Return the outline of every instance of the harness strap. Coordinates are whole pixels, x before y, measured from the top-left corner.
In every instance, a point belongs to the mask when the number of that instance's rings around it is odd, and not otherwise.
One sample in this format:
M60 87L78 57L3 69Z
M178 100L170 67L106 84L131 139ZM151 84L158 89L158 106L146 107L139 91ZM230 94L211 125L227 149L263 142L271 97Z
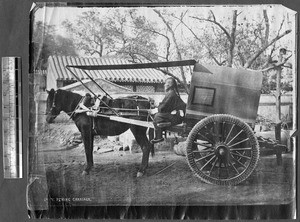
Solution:
M92 118L92 128L95 133L96 135L97 133L97 131L95 125L95 118L94 117L90 117Z
M79 102L76 107L73 111L70 116L70 120L71 119L78 108L80 103L82 102L85 97L84 95Z
M98 99L98 96L84 83L75 73L74 74L70 68L73 67L68 65L66 67L79 82L89 91L95 96L93 97L97 97ZM113 109L109 106L103 101L103 104L106 106L113 112L118 116L119 114ZM74 66L73 68L75 68Z
M52 107L56 107L56 101L57 89L54 93L53 104L52 102Z

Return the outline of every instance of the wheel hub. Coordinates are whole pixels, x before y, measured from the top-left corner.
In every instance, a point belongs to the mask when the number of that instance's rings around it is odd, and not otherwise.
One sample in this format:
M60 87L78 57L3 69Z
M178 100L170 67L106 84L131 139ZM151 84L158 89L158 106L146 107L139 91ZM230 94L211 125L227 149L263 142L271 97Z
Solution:
M226 153L226 148L225 150L222 146L220 149L219 147L218 153L219 151L219 155L224 156Z
M223 143L218 143L217 145L216 143L215 149L215 153L217 157L223 160L226 160L226 162L229 158L230 148Z

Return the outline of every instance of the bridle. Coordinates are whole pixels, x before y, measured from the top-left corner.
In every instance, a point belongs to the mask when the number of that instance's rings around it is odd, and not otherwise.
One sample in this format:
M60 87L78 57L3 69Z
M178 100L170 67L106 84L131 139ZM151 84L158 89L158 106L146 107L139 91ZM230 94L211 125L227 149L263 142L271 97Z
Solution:
M52 112L53 114L53 112L57 113L58 111L57 110L56 103L56 99L57 91L55 91L53 97L52 105L48 113L49 114L53 116Z

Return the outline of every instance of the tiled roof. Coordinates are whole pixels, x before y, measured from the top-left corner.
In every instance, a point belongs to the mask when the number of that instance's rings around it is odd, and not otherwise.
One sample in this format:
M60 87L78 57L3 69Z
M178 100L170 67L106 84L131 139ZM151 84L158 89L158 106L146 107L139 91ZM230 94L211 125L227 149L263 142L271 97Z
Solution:
M48 59L48 75L53 75L55 80L77 80L66 68L67 65L106 65L123 64L127 64L131 63L128 60L119 58L86 58L66 56L50 56ZM163 82L166 77L163 73L155 69L120 69L116 70L85 70L93 79L99 79L99 78L114 82L129 82L152 83L159 83ZM81 79L88 79L87 75L82 70L78 69L72 68L72 71Z

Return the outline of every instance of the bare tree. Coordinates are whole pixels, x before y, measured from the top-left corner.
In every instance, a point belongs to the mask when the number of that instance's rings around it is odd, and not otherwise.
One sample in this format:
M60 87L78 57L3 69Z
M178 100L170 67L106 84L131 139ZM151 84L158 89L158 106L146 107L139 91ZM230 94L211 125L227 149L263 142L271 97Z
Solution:
M227 40L228 44L222 46L225 48L223 50L227 51L226 65L230 67L232 66L235 58L235 50L238 59L244 68L250 68L257 59L265 52L267 48L273 45L280 39L291 32L291 30L287 30L283 32L280 32L282 25L281 26L276 36L269 40L270 36L270 22L266 10L263 10L263 16L264 20L263 22L265 26L264 28L258 23L255 27L255 23L251 25L251 31L249 25L245 28L237 27L239 25L238 16L242 13L238 13L236 9L232 11L231 20L231 26L227 27L217 20L215 15L211 9L209 18L205 18L194 16L189 16L197 21L204 22L208 22L219 28ZM201 37L200 35L196 35L195 31L188 27L188 25L181 18L181 21L191 32L198 41L202 44ZM206 43L205 45L208 50L210 55L215 62L219 65L224 65L224 61L218 61L209 48ZM248 58L245 55L249 45L253 48L250 50L251 54ZM253 40L251 40L250 32L254 34ZM271 50L271 54L274 52L275 48ZM262 33L263 28L265 33ZM218 47L222 47L219 44ZM239 39L236 38L239 36Z
M176 59L178 60L182 60L182 57L178 42L175 35L175 29L177 28L173 28L169 21L167 21L167 20L163 14L158 10L157 9L153 9L153 10L161 19L166 26L168 31L169 31L172 37L172 41L173 41L175 47ZM189 93L189 90L183 67L181 65L180 69L182 80L182 85L187 93Z
M165 41L165 54L163 55L158 54L158 52L151 52L156 54L158 59L161 60L166 61L170 61L170 51L171 41L168 35L166 33L165 35L165 30L161 30L156 27L157 26L155 23L151 22L148 20L143 16L138 16L136 13L136 9L132 10L130 10L129 13L132 20L133 25L132 27L136 32L149 33L149 35L153 35L162 37ZM154 62L153 60L146 59L149 60L147 61Z
M226 49L227 53L227 66L232 67L234 56L234 52L236 37L237 16L238 18L237 10L233 10L232 15L232 23L231 30L227 30L221 23L217 21L215 16L211 9L210 13L212 17L213 18L201 18L193 16L190 17L200 21L206 21L212 23L217 26L222 30L226 37L229 43L229 47L230 48Z

